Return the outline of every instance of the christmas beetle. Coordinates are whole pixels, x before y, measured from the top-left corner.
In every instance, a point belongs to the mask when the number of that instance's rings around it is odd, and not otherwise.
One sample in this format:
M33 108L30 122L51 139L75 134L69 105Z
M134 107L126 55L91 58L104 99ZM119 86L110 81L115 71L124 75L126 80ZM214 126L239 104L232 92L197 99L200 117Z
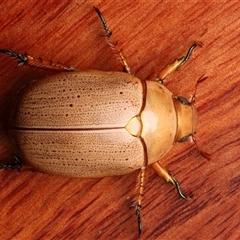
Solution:
M139 193L136 204L136 211L139 235L142 231L140 209L141 209L146 166L151 165L156 171L158 175L174 185L182 198L189 199L181 191L178 181L158 162L172 147L177 142L183 142L190 138L196 142L193 136L197 122L197 112L193 104L195 93L189 102L185 97L173 95L163 84L163 80L188 60L193 50L200 44L195 42L189 49L186 55L167 66L158 74L154 81L150 80L142 80L132 75L127 61L109 29L105 20L99 9L95 9L103 25L108 43L120 60L124 71L120 72L115 71L107 72L93 70L83 71L77 71L72 67L66 65L34 58L26 54L21 54L11 50L0 49L1 53L19 60L18 66L25 65L62 71L62 73L46 77L40 80L32 82L22 90L17 98L9 120L11 128L9 132L16 149L14 155L15 161L0 164L0 168L16 168L22 166L22 161L34 169L44 173L64 175L71 177L82 177L95 178L107 176L122 175L140 169L139 188ZM209 154L199 151L204 157L209 158ZM204 80L202 76L195 85Z

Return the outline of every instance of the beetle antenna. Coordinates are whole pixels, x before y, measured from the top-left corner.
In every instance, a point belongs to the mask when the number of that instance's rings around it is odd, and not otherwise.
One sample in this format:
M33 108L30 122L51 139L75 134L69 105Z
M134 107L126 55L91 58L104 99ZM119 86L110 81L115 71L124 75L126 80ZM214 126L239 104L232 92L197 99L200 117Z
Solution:
M202 82L207 79L207 77L203 75L198 79L198 80L195 85L194 93L193 93L192 97L191 97L189 102L192 104L195 103L195 98L197 90L197 88L198 84Z
M199 149L198 145L197 144L196 139L193 134L192 136L191 134L191 137L196 147L196 148L200 155L202 155L205 159L210 160L212 155Z

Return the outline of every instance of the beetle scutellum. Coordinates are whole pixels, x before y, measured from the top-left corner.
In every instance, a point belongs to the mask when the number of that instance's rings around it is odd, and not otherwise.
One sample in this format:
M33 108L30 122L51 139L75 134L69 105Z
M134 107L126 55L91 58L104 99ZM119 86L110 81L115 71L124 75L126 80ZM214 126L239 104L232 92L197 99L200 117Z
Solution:
M101 12L96 7L95 9L102 22L107 41L114 52L118 56L123 67L124 73L118 72L104 72L92 70L75 72L73 68L66 65L35 59L28 55L24 55L10 50L0 49L1 53L16 58L19 62L18 66L25 64L31 66L68 72L54 75L32 83L21 92L17 99L9 121L11 127L10 134L16 148L14 155L15 162L0 164L0 168L19 168L22 164L21 159L34 169L46 173L64 175L71 177L99 177L121 175L140 169L139 193L136 205L136 211L139 233L143 232L140 212L141 208L146 165L151 164L158 174L177 188L179 194L182 198L189 199L181 191L179 184L158 161L168 152L175 142L182 142L193 136L197 120L197 112L193 104L193 98L190 102L186 98L174 96L162 83L166 76L173 72L188 60L194 48L198 46L195 42L184 57L177 59L171 64L166 67L159 73L154 81L143 81L131 75L130 68L122 52L118 47ZM208 154L200 152L204 157L209 158ZM201 81L205 78L200 78L197 83Z

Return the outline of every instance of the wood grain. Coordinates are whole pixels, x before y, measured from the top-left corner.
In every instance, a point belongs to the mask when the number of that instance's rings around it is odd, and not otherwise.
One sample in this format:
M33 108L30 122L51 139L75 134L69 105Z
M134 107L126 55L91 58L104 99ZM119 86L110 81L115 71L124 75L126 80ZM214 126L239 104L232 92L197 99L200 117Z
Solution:
M104 40L101 24L92 6L100 8L124 52L135 75L142 79L152 79L167 64L177 57L183 56L194 41L202 41L203 47L195 50L192 59L177 72L168 78L167 87L175 94L189 97L193 92L196 81L202 75L208 76L207 80L199 85L196 102L199 113L199 122L196 136L199 148L212 154L212 159L208 161L199 156L194 146L190 143L178 144L161 161L181 183L185 194L193 194L191 201L184 201L178 197L175 189L161 180L149 166L148 170L142 211L143 229L142 239L239 239L240 233L239 187L240 181L239 119L240 69L240 5L238 1L213 2L196 2L150 1L146 3L139 1L71 1L24 1L2 0L0 6L0 48L5 48L69 64L80 70L90 69L121 71L121 67ZM3 170L0 174L1 185L0 198L0 239L138 239L136 219L134 209L130 207L135 197L135 191L137 172L119 177L96 179L78 179L55 176L24 170L19 171ZM28 82L54 73L27 67L15 68L16 62L8 57L0 56L0 113L1 117L0 152L1 161L11 159L12 147L6 133L6 123L8 110L19 89Z

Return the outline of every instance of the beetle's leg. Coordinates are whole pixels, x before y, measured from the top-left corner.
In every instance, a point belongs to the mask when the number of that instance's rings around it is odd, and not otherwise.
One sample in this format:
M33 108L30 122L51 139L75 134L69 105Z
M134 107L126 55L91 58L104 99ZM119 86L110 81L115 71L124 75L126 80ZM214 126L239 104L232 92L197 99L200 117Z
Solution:
M73 71L76 70L72 67L59 63L52 62L51 60L44 60L41 58L36 59L27 54L23 54L15 52L15 51L4 49L0 49L0 53L2 53L9 56L17 59L18 61L17 67L24 65L24 64L29 66L46 69L52 70L63 71Z
M19 158L15 155L13 155L13 156L15 160L14 162L4 163L0 163L0 169L16 169L21 167L22 166L22 162L20 158Z
M193 51L197 46L201 46L201 43L194 43L189 49L186 55L187 56L182 57L178 59L175 59L172 63L168 65L159 73L155 79L157 81L161 83L163 83L163 81L167 76L175 71L182 65L189 60L190 57Z
M189 197L188 197L182 193L180 186L180 185L177 180L170 175L167 170L163 167L157 162L156 162L152 164L152 166L159 176L163 177L167 183L168 182L169 182L173 184L176 188L178 192L178 193L182 198L187 200L191 198Z
M115 54L117 54L121 64L122 64L123 68L123 71L128 73L131 74L130 68L125 57L124 57L122 49L119 48L118 45L117 41L114 38L111 31L110 30L107 24L105 19L102 14L98 8L94 7L94 8L98 15L102 23L103 27L104 28L107 42Z
M140 174L139 191L138 198L136 204L135 209L136 207L136 215L138 224L138 228L139 236L142 232L142 228L141 215L140 209L141 210L143 194L144 187L145 175L145 167L142 167L140 170Z

